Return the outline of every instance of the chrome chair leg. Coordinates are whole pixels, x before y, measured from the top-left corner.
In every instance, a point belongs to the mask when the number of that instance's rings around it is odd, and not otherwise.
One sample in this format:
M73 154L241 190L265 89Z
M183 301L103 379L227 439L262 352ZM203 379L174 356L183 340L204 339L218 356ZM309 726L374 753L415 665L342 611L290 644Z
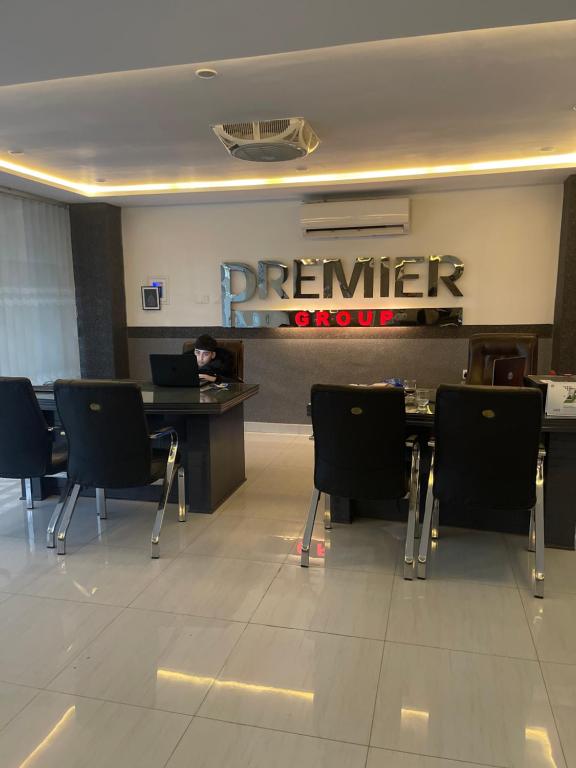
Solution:
M436 499L433 508L432 515L431 538L433 540L437 540L439 537L439 504Z
M434 511L437 501L433 495L434 471L434 446L432 445L432 451L425 505L425 512L420 541L418 557L417 574L418 578L425 580L426 576L427 562Z
M31 478L26 478L24 481L25 490L26 508L29 509L33 509L34 507L32 487L32 482Z
M528 544L528 551L535 552L535 507L531 509L530 520L529 535Z
M47 548L55 548L56 544L55 539L55 532L59 522L64 506L72 488L73 483L69 480L67 480L58 502L55 507L47 528L46 543Z
M324 530L332 530L331 509L331 498L329 494L324 493Z
M537 469L536 492L536 502L534 518L535 544L534 594L535 598L544 598L544 580L545 576L544 569L545 548L544 527L544 463L545 451L540 449Z
M415 541L419 527L419 508L420 484L419 480L420 464L420 448L417 442L411 440L410 444L412 448L411 468L409 498L407 529L405 547L403 575L405 579L412 580L414 576L414 557Z
M81 488L80 484L74 484L68 500L64 506L64 507L57 536L57 554L62 555L66 554L66 536Z
M159 538L164 516L175 472L175 463L177 452L178 444L177 440L173 440L170 449L167 463L166 472L162 488L161 496L158 505L156 517L151 536L151 558L156 559L160 557Z
M309 567L309 552L318 505L320 496L320 491L314 487L312 494L309 510L309 513L302 542L301 557L301 567Z
M101 520L108 518L107 511L107 507L106 500L105 489L101 488L95 488L97 512L98 516Z
M179 466L177 471L178 479L178 518L180 522L186 522L186 514L187 510L186 505L185 478L185 471L183 466Z

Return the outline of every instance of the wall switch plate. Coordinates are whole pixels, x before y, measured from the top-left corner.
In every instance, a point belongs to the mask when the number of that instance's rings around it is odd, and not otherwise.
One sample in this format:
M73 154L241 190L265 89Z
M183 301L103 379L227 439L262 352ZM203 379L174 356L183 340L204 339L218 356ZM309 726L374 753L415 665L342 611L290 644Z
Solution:
M165 305L169 304L168 281L166 277L158 277L148 276L147 281L148 286L158 286L161 299L161 305Z

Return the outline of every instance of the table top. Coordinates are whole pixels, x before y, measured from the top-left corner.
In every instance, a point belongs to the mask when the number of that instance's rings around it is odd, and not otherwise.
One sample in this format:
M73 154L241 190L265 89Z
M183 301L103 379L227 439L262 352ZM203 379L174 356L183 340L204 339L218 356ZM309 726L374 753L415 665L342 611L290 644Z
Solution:
M221 414L235 407L259 392L259 386L242 383L230 383L224 387L210 386L199 388L177 387L158 387L149 382L136 381L141 387L145 413L171 413L204 415ZM53 390L50 386L34 387L38 401L41 407L46 410L55 410Z
M434 423L435 402L431 402L424 411L410 406L406 408L406 424L411 427L420 427L432 430ZM576 433L576 418L572 419L568 418L550 418L544 417L542 423L542 432L549 433L559 432L570 433ZM307 404L307 415L310 416L310 403Z

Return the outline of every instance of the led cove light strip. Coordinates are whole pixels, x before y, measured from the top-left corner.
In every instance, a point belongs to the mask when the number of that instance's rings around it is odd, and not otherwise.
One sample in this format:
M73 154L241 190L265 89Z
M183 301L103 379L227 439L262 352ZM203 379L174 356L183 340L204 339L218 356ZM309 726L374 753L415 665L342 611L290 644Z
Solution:
M469 163L394 169L386 169L356 172L315 174L261 178L195 181L116 185L99 184L95 185L76 182L56 176L5 160L0 159L0 169L18 176L75 192L87 197L104 197L114 195L131 195L140 194L227 190L231 189L264 188L291 186L297 187L312 184L325 184L373 182L407 178L419 178L458 175L470 175L489 172L540 169L570 168L576 166L576 153L563 154Z

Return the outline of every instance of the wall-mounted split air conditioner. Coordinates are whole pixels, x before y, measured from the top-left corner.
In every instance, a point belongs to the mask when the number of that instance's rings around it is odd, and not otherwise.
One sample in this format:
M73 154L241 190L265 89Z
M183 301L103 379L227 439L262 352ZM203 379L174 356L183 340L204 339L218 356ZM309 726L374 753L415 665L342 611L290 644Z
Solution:
M379 198L329 202L303 203L300 210L300 219L303 236L309 238L350 238L376 236L399 235L408 233L410 222L410 198Z

